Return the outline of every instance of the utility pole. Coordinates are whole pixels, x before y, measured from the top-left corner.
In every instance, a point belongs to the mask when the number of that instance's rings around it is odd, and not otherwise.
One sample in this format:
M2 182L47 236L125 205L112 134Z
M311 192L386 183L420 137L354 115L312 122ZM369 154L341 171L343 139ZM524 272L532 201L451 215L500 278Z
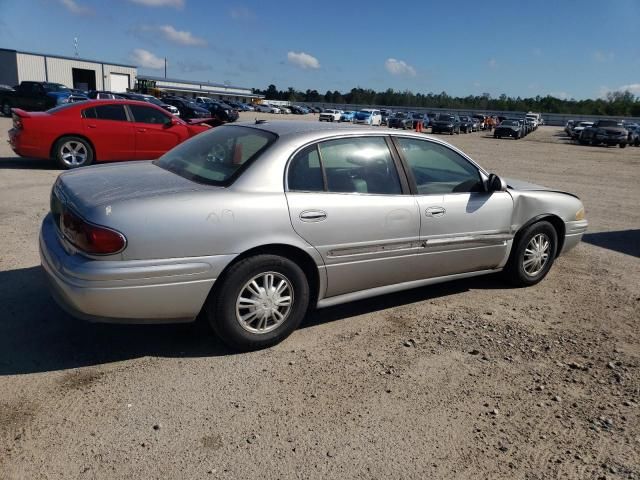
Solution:
M167 76L167 59L165 56L164 61L164 77L166 80Z

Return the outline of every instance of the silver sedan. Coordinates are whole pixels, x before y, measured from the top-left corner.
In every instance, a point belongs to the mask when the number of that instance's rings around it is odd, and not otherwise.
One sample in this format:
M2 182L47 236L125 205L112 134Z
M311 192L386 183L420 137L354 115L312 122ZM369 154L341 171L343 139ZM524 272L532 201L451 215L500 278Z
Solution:
M147 323L192 321L201 313L225 342L238 350L261 348L280 342L296 328L309 310L440 282L502 271L506 279L519 286L534 285L545 277L557 256L577 246L587 227L583 205L577 196L518 181L503 179L484 170L463 152L444 142L420 134L307 122L258 121L219 127L194 137L152 162L132 162L83 168L60 174L51 192L51 212L44 218L40 234L41 259L55 298L72 315L92 321Z

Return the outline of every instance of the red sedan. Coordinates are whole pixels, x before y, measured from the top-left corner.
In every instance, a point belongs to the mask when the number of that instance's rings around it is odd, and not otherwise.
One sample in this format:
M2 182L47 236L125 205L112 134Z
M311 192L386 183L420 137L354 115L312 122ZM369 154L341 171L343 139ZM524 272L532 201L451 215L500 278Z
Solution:
M13 127L9 132L9 141L14 151L20 156L45 159L55 159L61 167L66 169L89 165L94 162L155 159L182 142L212 127L202 122L188 123L147 102L124 100L95 100L68 104L43 112L29 112L19 109L13 109Z

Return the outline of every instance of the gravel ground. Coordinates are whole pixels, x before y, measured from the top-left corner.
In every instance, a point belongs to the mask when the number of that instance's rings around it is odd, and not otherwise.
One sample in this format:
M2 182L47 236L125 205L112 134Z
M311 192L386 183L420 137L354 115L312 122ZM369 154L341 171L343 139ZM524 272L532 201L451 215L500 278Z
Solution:
M445 137L493 172L574 192L584 200L591 230L579 247L559 259L545 281L531 288L513 289L490 276L405 292L315 312L287 341L269 350L239 355L227 351L203 325L125 326L87 324L68 317L49 299L37 252L37 231L48 208L49 190L59 171L45 162L15 158L4 142L9 119L0 119L0 408L0 479L337 478L640 479L640 174L640 148L581 147L569 143L558 128L544 127L522 140L496 140L482 133ZM277 117L250 113L243 118Z

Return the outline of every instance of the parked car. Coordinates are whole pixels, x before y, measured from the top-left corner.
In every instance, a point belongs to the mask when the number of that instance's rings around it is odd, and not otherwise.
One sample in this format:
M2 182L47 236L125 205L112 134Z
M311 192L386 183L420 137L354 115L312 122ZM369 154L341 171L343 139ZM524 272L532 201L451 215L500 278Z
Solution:
M343 111L341 110L330 109L326 109L321 113L319 115L319 121L336 122L340 122Z
M340 119L341 122L348 122L352 123L354 120L356 112L354 111L346 111L341 114Z
M291 109L291 113L301 115L310 113L309 109L305 107L298 105L291 105L290 108Z
M179 97L172 97L168 96L162 98L162 101L177 108L181 118L186 120L193 119L210 118L211 116L209 111L201 106L190 100Z
M88 100L80 103L69 103L44 112L28 112L21 109L13 109L13 127L9 132L9 142L15 153L21 156L42 159L55 159L60 167L67 169L89 165L95 162L147 159L155 159L185 140L210 128L204 124L190 124L149 103L126 100Z
M388 125L388 122L389 118L393 116L393 112L391 110L387 109L380 109L381 119L381 125Z
M280 113L280 109L279 108L272 105L266 104L262 103L264 104L256 104L255 107L255 111L266 113L271 113L275 114Z
M232 122L236 121L239 117L238 112L229 105L225 103L216 101L210 101L212 102L203 103L202 106L208 110L211 117L216 118L225 123Z
M520 139L523 135L522 130L522 126L518 120L507 120L509 119L503 121L494 129L493 134L494 138L499 139L503 137L510 137L516 139Z
M0 90L0 110L3 115L10 117L12 108L18 108L27 111L44 111L69 102L69 97L73 95L69 88L61 84L48 82L24 81L17 86L10 90Z
M403 129L404 130L413 128L413 120L408 113L404 112L396 112L393 116L388 119L388 127L391 128Z
M52 188L49 211L42 223L39 241L41 260L54 298L71 314L87 320L144 323L207 320L221 339L236 350L264 348L282 341L298 326L310 308L322 308L386 293L462 278L499 272L515 286L535 285L547 275L557 256L576 247L587 228L583 204L576 196L489 173L461 151L444 142L409 131L382 135L380 130L304 122L279 121L242 125L225 125L198 136L168 152L157 161L85 169L60 175Z
M568 120L565 125L564 130L566 134L566 135L571 137L571 132L573 128L577 122L573 120Z
M124 93L120 93L119 95L126 99L148 102L160 107L176 116L180 116L180 113L177 107L168 104L152 95L135 93L131 92Z
M448 133L451 135L460 133L460 120L458 116L453 114L439 114L436 119L432 123L432 133L439 133L441 132Z
M284 106L279 106L281 115L282 114L291 114L292 112L292 111L289 106L282 105Z
M635 124L633 125L626 125L625 127L628 132L628 137L627 144L631 146L640 146L640 125Z
M412 122L411 128L416 130L417 126L417 123L420 122L422 123L424 129L426 129L429 123L429 119L428 115L423 113L417 112L411 112L410 115Z
M113 92L100 90L90 90L87 95L89 99L120 99L125 98L119 94Z
M485 130L486 126L485 124L486 116L481 114L475 114L471 116L476 120L477 120L479 126L479 130Z
M380 126L382 122L382 118L379 110L375 109L363 109L355 113L354 123L359 124L371 125L375 125Z
M460 116L460 128L463 133L472 133L473 131L473 127L474 123L471 116Z
M582 121L574 124L573 128L570 131L570 136L574 139L578 139L578 138L580 134L585 128L589 128L593 126L594 122L586 121Z
M594 145L604 144L608 146L613 146L617 145L621 148L625 148L627 144L628 133L621 122L614 120L598 120L590 127L584 129L580 134L578 138L579 143Z

